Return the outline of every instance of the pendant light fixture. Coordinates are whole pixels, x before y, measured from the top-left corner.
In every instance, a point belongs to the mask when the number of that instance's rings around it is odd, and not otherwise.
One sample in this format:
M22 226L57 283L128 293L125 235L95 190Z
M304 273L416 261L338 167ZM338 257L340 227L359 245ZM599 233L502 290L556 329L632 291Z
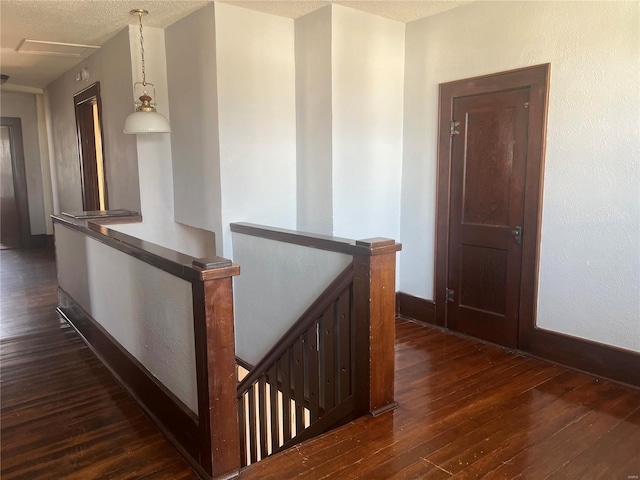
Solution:
M146 81L142 17L150 12L143 9L135 9L130 11L130 15L138 15L139 19L140 41L141 48L142 82L138 82L134 83L134 95L137 86L141 86L142 94L139 98L139 101L135 101L136 111L128 116L124 125L124 134L130 134L163 133L170 133L171 129L168 120L162 115L157 112L155 106L156 104L151 96L147 92L148 87L153 87L153 96L156 96L155 85Z

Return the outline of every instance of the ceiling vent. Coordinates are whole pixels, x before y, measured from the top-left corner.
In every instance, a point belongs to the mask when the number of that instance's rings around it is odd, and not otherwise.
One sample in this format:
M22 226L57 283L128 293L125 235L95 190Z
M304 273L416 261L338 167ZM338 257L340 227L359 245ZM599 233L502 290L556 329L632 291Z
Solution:
M16 50L20 53L36 55L41 55L65 57L77 58L82 59L86 58L100 48L99 46L86 45L34 40L24 39Z

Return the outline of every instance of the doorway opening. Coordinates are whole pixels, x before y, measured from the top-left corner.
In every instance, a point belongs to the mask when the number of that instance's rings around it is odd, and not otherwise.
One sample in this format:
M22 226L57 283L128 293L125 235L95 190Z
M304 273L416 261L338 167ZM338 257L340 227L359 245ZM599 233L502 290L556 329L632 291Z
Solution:
M83 209L87 211L108 210L108 199L102 133L100 86L98 81L74 96L75 111L80 162Z
M12 117L2 117L0 129L0 190L1 194L0 205L1 216L0 233L0 249L29 247L31 237L24 153L21 119Z
M548 98L549 64L440 84L440 99L436 252L436 324L495 343L512 348L524 348L535 328L535 312L546 123Z

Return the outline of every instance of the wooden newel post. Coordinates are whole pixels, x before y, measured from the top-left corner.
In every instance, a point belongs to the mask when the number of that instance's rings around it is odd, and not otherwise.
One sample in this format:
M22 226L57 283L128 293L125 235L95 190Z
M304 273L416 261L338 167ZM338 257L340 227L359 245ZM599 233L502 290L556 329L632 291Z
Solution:
M356 397L356 410L358 414L370 414L376 416L398 406L394 399L394 387L395 299L396 253L401 249L401 245L393 240L384 238L358 240L352 250L354 261L354 305L356 348L356 357L355 361L356 375L355 393Z
M239 440L235 360L234 322L232 277L239 274L239 266L232 264L229 260L218 258L208 262L201 274L202 281L193 283L194 322L198 395L200 450L199 464L210 478L231 478L238 474L240 467Z

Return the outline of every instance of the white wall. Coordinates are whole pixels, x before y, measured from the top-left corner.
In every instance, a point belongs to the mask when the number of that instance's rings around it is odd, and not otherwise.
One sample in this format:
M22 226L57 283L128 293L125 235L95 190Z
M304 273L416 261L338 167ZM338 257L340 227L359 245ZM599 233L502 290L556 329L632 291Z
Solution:
M215 13L212 3L165 29L167 61L168 90L172 123L171 148L173 163L173 177L175 216L176 221L192 226L215 232L217 250L222 252L221 190L218 133L218 118L215 29Z
M2 92L0 103L0 112L3 117L13 117L20 118L22 131L25 169L31 234L34 235L46 233L43 187L43 180L41 166L41 158L39 140L39 131L36 95L26 93Z
M60 211L72 212L82 210L81 184L74 104L72 96L97 81L100 82L102 106L103 145L110 209L122 208L140 212L140 201L138 181L138 168L135 136L125 135L122 132L124 122L128 114L133 111L132 92L132 76L128 29L124 29L99 50L81 63L49 85L45 90L46 102L48 103L51 122L50 130L53 147L52 155L56 168L52 174L57 180L58 204ZM87 68L89 72L89 81L76 82L76 74L83 68Z
M296 121L297 143L297 229L333 236L332 133L332 70L331 66L332 6L327 6L295 20Z
M236 352L239 357L254 365L261 360L293 324L331 283L352 262L352 257L348 255L300 246L241 234L233 233L233 251L234 261L241 265L241 275L234 278L234 288Z
M47 235L53 235L53 226L51 217L54 213L53 194L53 180L51 174L51 160L49 154L48 132L46 106L44 94L36 94L36 100L38 127L38 142L40 153L40 166L42 178L43 199L45 228Z
M331 57L332 75L333 138L332 142L334 235L356 238L384 236L395 239L400 237L400 206L402 157L404 51L405 24L334 4L333 8Z
M434 206L435 200L438 83L548 62L552 63L544 183L540 269L537 325L544 328L640 352L640 103L640 67L639 6L637 2L476 2L462 7L407 25L405 100L405 133L402 205L402 271L400 291L433 299Z
M119 343L163 384L194 412L198 412L192 296L192 291L190 283L66 227L56 224L55 228L58 275L59 285Z
M230 256L232 251L229 223L245 221L287 228L296 228L296 130L294 44L294 20L216 2L215 6L220 169L222 202L223 256Z
M137 224L115 225L111 228L122 232L195 257L215 256L215 237L213 233L174 222L173 174L171 148L171 134L144 134L135 136L137 151L142 222ZM157 111L167 117L170 122L164 33L163 29L149 27L144 29L145 43L145 67L147 80L155 84ZM129 25L132 72L141 72L141 63L138 27ZM134 81L141 81L141 73L133 73Z

